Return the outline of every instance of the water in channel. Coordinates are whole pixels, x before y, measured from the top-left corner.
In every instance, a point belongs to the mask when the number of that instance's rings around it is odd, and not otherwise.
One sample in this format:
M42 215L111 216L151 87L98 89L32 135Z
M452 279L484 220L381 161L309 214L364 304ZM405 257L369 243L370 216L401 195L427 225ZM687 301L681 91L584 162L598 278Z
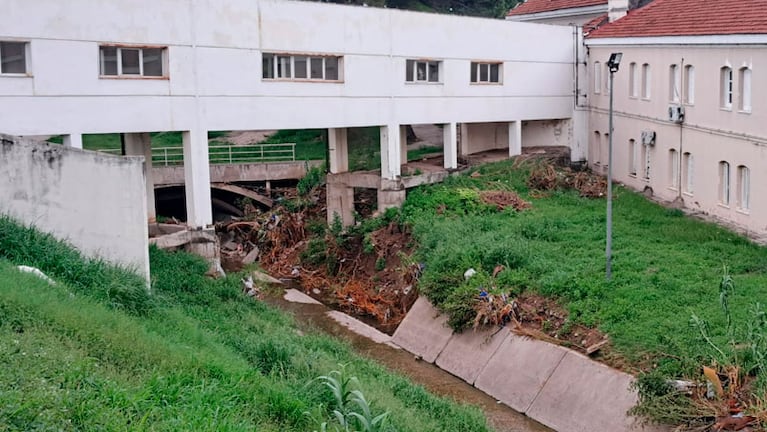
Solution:
M380 344L356 333L341 325L326 314L329 310L325 305L316 304L292 303L277 295L268 297L267 302L301 318L296 320L300 326L304 326L308 329L314 327L334 336L347 340L358 353L374 360L407 377L412 381L423 386L434 394L449 397L457 401L479 407L484 413L490 425L498 432L553 432L552 430L498 402L494 399L458 378L429 363L415 360L413 355L404 350L393 348L385 344Z

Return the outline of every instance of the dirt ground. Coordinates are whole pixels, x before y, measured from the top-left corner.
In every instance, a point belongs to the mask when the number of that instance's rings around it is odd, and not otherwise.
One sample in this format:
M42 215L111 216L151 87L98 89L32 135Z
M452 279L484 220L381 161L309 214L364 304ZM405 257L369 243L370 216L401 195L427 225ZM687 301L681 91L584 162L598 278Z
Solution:
M258 131L234 131L230 132L218 140L225 141L237 145L247 145L260 143L277 131L274 130L262 130Z

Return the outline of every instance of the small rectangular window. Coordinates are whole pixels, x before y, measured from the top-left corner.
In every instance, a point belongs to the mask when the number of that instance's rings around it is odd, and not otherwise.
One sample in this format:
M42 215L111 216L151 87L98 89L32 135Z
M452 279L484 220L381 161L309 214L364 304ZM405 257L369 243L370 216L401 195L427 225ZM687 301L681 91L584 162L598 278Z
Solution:
M311 67L311 76L310 74L311 79L319 79L319 80L323 79L323 72L324 68L323 63L323 59L320 57L312 57L310 61Z
M325 55L301 55L270 53L262 53L263 79L275 79L301 81L311 80L316 81L339 81L342 76L342 57Z
M501 73L500 74L501 65L500 63L478 62L471 62L471 68L470 81L473 83L500 83L500 79Z
M27 74L27 42L16 42L4 41L0 43L0 74Z
M637 148L635 139L630 139L629 142L629 155L628 153L629 159L629 175L636 176L637 170Z
M739 91L740 101L740 111L745 112L751 112L752 106L752 88L752 72L750 68L742 68L739 75L740 85Z
M163 56L162 54L163 50L159 48L149 48L143 50L143 76L150 76L159 77L163 76Z
M160 47L132 47L110 46L101 46L99 50L100 75L108 77L113 76L140 77L147 77L154 78L166 76L166 55L167 49Z
M339 75L338 58L336 57L327 57L323 60L325 60L325 79L334 81L339 79Z
M294 77L298 79L306 79L308 76L308 58L305 56L294 56L294 71L295 69Z
M691 153L687 152L684 154L683 167L683 174L685 181L684 183L685 187L684 193L692 194L694 189L694 159Z
M595 62L593 66L594 70L594 92L595 94L599 94L601 93L602 77L601 79L602 69L600 62Z
M291 56L277 56L277 75L276 73L277 78L292 78L291 69Z
M638 97L638 83L637 64L633 61L629 66L629 96L634 98Z
M425 82L436 83L440 82L440 76L441 62L437 61L415 60L406 60L406 82Z
M730 205L730 166L728 162L723 161L719 163L720 187L719 197L720 199L720 203L724 205Z
M689 105L694 104L695 96L695 68L691 65L687 65L685 68L685 89L684 102Z
M272 54L262 54L262 77L265 79L274 79L274 69L275 65L274 60L275 56Z
M649 100L651 95L651 72L649 64L646 63L642 65L642 98Z
M720 107L728 110L732 108L733 96L733 73L732 68L728 67L722 67L721 70L720 84L721 88Z

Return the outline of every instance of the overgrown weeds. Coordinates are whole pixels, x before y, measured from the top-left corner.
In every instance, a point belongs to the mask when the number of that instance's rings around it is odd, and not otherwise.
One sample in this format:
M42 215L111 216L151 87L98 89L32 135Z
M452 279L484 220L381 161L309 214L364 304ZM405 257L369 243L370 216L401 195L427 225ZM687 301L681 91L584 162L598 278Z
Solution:
M5 259L14 263L38 268L55 279L65 282L76 292L104 302L114 308L138 315L146 315L153 309L153 301L145 281L130 269L113 266L99 259L88 259L64 242L57 240L49 234L44 234L29 226L25 226L5 215L0 215L0 259Z
M2 218L0 234L0 390L0 430L44 430L64 427L79 430L123 430L132 429L216 431L220 430L305 431L312 425L303 412L333 401L328 393L304 383L342 363L348 365L346 370L368 385L364 401L374 400L378 410L398 413L390 422L392 429L402 431L433 431L456 430L480 432L489 430L480 412L431 395L418 386L353 353L348 345L305 327L301 333L291 317L241 294L240 274L212 281L202 275L207 267L201 259L184 253L170 253L152 248L150 256L153 278L152 306L139 314L127 307L116 307L113 299L101 293L101 283L114 283L100 272L142 282L136 286L146 291L141 278L103 263L94 267L63 243ZM55 288L33 275L15 271L18 264L35 265L57 280Z

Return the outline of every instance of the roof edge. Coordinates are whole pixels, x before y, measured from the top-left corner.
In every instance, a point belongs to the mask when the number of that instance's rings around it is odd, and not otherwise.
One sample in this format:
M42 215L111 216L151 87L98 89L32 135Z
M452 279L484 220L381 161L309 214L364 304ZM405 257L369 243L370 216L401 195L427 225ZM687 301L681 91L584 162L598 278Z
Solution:
M678 35L656 36L628 37L586 37L585 42L586 46L615 46L638 45L738 45L767 44L767 34L717 34L713 35Z

